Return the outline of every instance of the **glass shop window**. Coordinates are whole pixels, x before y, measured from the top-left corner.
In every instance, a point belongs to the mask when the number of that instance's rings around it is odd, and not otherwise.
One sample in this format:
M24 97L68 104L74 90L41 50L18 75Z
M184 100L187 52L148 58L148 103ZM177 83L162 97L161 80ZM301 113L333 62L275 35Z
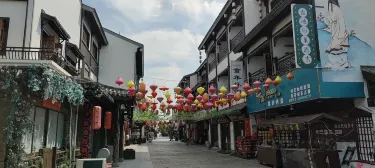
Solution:
M64 117L61 113L51 110L49 110L49 116L47 137L46 146L48 148L56 147L58 148L62 147L63 139L64 118Z

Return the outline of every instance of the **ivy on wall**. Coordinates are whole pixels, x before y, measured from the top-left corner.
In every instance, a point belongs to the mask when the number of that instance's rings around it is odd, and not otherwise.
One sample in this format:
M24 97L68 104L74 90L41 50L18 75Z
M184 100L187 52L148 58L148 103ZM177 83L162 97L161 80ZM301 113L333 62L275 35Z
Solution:
M29 119L30 111L36 102L36 99L52 99L52 103L58 100L64 101L65 97L70 104L75 105L81 104L84 99L83 90L82 86L75 81L49 68L45 65L41 64L42 65L32 65L26 68L20 68L16 66L10 66L0 67L0 92L3 99L0 101L6 101L9 106L5 109L7 114L6 122L4 130L4 138L6 146L5 167L10 168L16 168L25 166L21 159L24 155L24 145L22 141L24 135L32 130L33 124Z

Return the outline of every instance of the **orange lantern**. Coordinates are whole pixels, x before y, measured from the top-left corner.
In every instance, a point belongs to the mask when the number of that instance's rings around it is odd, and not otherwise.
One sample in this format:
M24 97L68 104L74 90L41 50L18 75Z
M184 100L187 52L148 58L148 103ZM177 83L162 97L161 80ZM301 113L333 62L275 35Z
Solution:
M136 95L136 96L138 99L142 99L144 96L145 95L141 92L138 92Z
M161 109L164 109L165 105L166 106L164 102L163 101L160 105Z
M95 106L93 107L92 118L92 128L93 130L97 130L101 128L101 116L102 108L99 106Z
M178 94L180 93L181 89L180 87L175 87L174 90L175 93Z
M206 103L207 101L208 103L209 97L207 93L204 93L203 95L203 99Z
M142 111L144 111L148 108L147 107L146 103L143 103L141 107Z
M273 83L272 79L268 78L267 78L265 82L265 84L272 85Z
M139 89L141 92L145 92L146 90L146 85L142 80L139 85Z
M106 112L105 115L105 122L104 126L106 130L107 128L107 130L112 128L111 127L112 113L110 112Z
M287 74L286 78L290 80L291 80L295 77L294 76L291 72Z

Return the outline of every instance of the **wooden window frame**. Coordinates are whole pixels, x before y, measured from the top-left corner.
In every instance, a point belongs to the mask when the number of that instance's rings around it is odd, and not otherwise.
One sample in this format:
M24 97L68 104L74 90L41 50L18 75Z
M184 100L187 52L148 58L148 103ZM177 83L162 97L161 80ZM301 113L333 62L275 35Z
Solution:
M99 57L99 47L93 39L92 41L92 45L91 52L93 52L95 46L96 50L96 53L92 53L93 56L96 61L98 61Z
M90 32L85 24L83 22L82 30L82 41L87 48L89 49L90 44L90 40L91 36ZM87 38L86 40L83 36L84 36L84 34L86 34Z
M8 36L9 32L9 28L10 18L8 17L0 17L0 20L4 20L5 26L4 25L4 29L3 33L5 34L1 34L0 39L1 37L0 41L3 41L3 45L0 45L0 55L1 55L5 54L7 45Z

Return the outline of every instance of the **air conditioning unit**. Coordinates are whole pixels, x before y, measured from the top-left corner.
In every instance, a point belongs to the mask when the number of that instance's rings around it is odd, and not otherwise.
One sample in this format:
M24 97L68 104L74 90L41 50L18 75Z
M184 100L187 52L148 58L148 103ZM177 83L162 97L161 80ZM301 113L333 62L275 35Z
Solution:
M90 159L78 159L77 161L76 168L106 168L106 159L104 158L92 158Z

